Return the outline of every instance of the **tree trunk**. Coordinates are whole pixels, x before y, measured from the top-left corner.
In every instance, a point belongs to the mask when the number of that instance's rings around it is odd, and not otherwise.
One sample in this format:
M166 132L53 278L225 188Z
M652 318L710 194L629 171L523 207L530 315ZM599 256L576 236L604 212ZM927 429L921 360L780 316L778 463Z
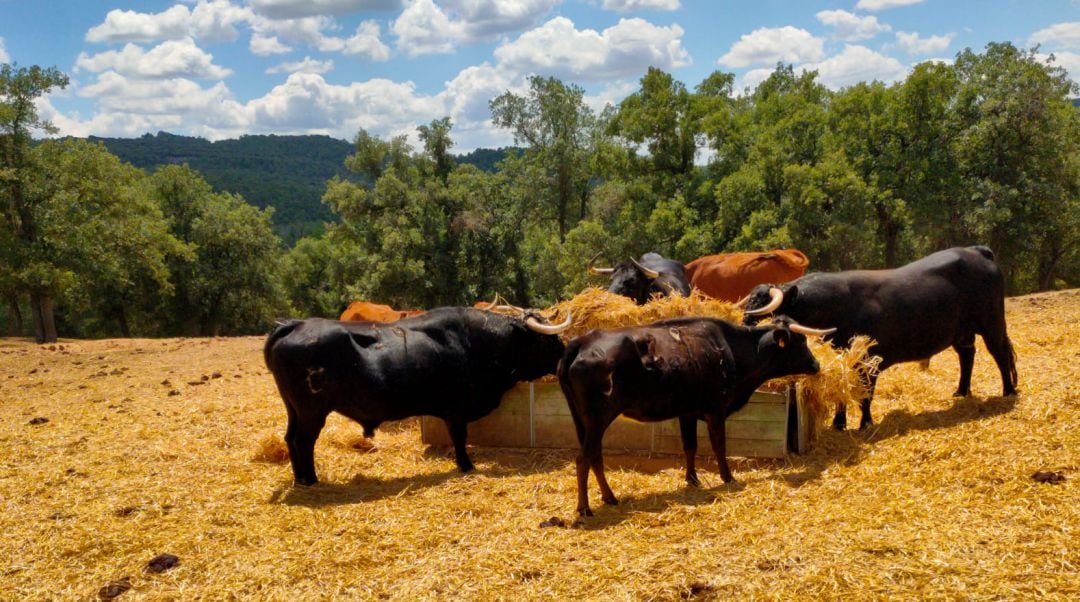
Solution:
M8 307L7 336L12 337L17 337L22 335L23 327L23 320L19 304L19 299L15 294L5 295Z
M30 305L34 328L35 341L40 344L53 343L58 340L53 313L53 303L51 295L43 291L31 291L30 296Z
M131 338L130 328L126 317L126 313L123 307L118 308L116 316L121 335L126 338Z

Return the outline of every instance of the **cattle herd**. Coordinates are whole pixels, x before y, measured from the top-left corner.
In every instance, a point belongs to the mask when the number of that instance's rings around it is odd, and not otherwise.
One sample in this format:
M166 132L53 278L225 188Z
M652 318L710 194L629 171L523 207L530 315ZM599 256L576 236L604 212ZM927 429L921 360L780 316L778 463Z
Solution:
M712 297L734 302L745 311L742 325L718 319L686 317L609 330L594 330L563 343L559 335L572 325L572 315L553 325L535 310L485 303L472 308L449 307L423 312L403 312L381 305L354 301L339 321L316 318L283 322L268 336L263 353L288 412L285 439L297 486L317 483L313 448L329 414L335 411L360 423L367 437L383 422L424 415L442 418L447 424L460 471L473 469L466 447L468 424L490 413L514 384L556 373L569 407L580 448L576 461L579 514L592 515L586 491L590 469L607 504L618 503L604 476L601 442L606 428L620 415L647 422L678 418L685 452L687 484L696 485L697 420L705 420L723 481L732 481L725 450L725 419L746 404L754 390L767 380L787 375L816 373L820 367L807 345L807 336L822 336L843 347L856 335L867 335L875 341L869 352L882 358L881 370L898 363L925 359L951 346L961 361L957 396L969 396L975 335L980 335L1000 370L1004 395L1016 394L1015 353L1006 332L1003 278L989 247L976 246L943 250L896 269L804 274L809 259L797 250L710 255L684 265L651 252L611 267L594 267L595 257L587 263L589 273L611 277L610 291L644 303L653 295L689 295L693 287ZM877 376L873 375L861 405L860 429L871 424L870 401ZM839 406L833 426L846 428L846 410Z

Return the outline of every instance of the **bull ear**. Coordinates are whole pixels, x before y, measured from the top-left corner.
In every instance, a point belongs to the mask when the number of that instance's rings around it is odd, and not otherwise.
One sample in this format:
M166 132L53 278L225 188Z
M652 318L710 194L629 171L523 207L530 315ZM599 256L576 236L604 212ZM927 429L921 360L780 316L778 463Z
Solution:
M797 285L788 283L790 284L781 285L781 288L784 292L784 296L785 300L789 303L795 301L798 297L798 293L799 293Z
M776 327L765 333L759 341L758 352L761 353L775 346L783 348L790 342L790 331L786 328Z

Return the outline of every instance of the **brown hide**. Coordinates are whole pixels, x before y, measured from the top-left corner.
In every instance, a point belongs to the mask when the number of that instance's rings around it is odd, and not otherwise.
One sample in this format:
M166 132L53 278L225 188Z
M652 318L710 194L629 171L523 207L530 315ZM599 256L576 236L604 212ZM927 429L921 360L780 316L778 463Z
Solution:
M729 253L705 256L686 264L685 271L691 286L716 299L734 302L749 294L753 287L760 284L779 284L801 277L805 272L809 262L805 254L796 249L786 249L764 252L751 252Z

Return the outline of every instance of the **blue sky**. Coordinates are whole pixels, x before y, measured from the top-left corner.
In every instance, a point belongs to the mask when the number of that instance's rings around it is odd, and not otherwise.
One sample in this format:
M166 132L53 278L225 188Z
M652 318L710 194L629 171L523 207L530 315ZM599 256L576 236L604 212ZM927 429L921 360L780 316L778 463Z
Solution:
M457 151L511 144L508 133L491 125L487 102L506 90L522 92L529 74L553 75L582 86L596 109L630 94L649 65L664 69L692 88L715 69L736 73L739 89L756 84L780 61L819 71L822 82L835 89L863 80L897 81L923 60L950 60L964 48L982 49L989 41L1010 41L1024 48L1037 44L1080 82L1080 0L207 0L173 1L69 0L0 0L0 62L57 67L71 76L71 86L40 101L38 109L67 135L132 137L159 130L218 139L248 134L320 133L351 140L360 127L380 136L413 133L415 126L449 114Z

